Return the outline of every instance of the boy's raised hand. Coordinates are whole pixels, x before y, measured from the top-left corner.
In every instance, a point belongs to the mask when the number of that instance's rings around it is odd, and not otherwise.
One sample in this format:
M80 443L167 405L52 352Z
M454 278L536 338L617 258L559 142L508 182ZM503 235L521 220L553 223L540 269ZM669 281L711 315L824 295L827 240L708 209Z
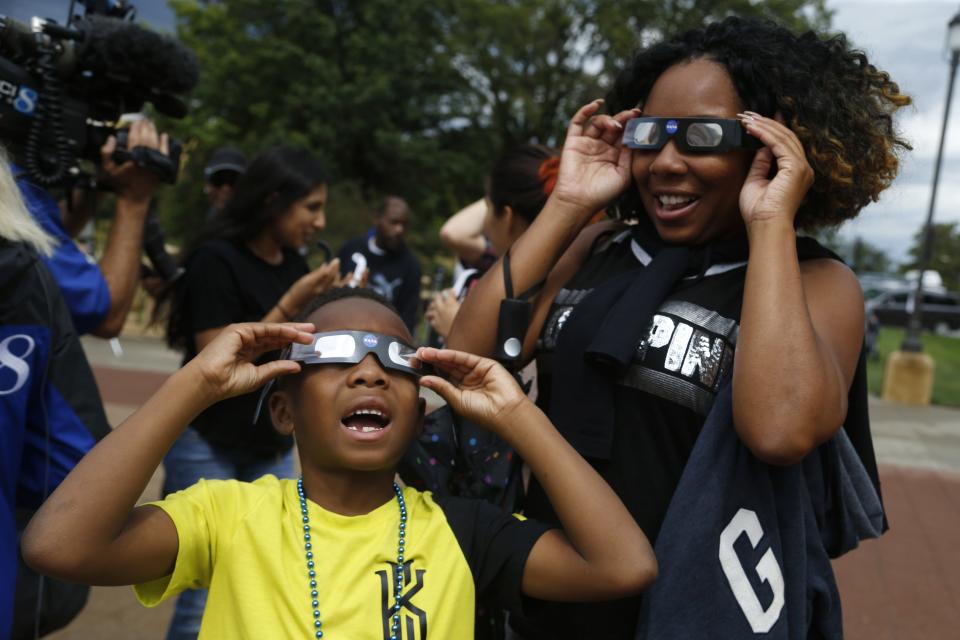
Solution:
M496 361L461 351L423 347L417 351L417 357L447 374L449 381L437 376L424 376L420 382L422 386L432 389L442 396L456 413L482 425L499 434L510 424L510 416L528 400L514 378Z
M253 363L262 354L279 349L293 342L309 345L313 340L314 325L308 323L241 323L227 326L193 359L184 367L194 369L206 384L204 394L211 403L255 390L270 380L282 375L299 373L300 364L289 360L275 360L259 365Z
M311 323L286 324L248 323L226 326L190 362L164 382L160 389L139 409L94 447L79 463L38 511L24 536L23 553L27 562L42 572L76 582L108 585L133 584L153 580L172 573L177 558L179 541L175 523L161 510L152 506L135 507L138 500L166 453L198 413L214 402L253 390L281 374L299 372L300 364L287 360L270 361L259 366L253 363L259 356L294 342L311 344L314 327Z
M495 361L460 351L420 348L417 357L447 374L450 381L434 376L423 376L420 384L439 393L457 413L488 428L507 441L528 465L546 492L560 520L564 532L552 529L539 538L531 550L523 571L521 588L524 594L539 599L579 602L620 598L637 593L648 586L656 576L657 568L653 552L641 529L610 487L555 429L548 419L524 394L511 375Z

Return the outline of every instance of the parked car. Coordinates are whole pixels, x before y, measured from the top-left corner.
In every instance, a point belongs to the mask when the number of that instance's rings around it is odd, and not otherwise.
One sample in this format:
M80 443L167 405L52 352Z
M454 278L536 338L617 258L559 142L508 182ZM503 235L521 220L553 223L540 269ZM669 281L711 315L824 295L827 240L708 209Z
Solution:
M905 290L910 287L909 281L904 276L879 272L865 272L857 274L865 299L868 301L885 292Z
M960 294L924 291L921 322L924 329L942 333L960 330ZM915 289L902 289L897 291L889 291L878 295L867 302L865 309L868 318L874 317L881 326L906 327L914 304Z
M935 270L928 269L923 272L923 290L938 293L946 293L947 290L943 283L942 276ZM904 274L905 279L909 282L911 286L916 286L918 275L918 270L907 270Z

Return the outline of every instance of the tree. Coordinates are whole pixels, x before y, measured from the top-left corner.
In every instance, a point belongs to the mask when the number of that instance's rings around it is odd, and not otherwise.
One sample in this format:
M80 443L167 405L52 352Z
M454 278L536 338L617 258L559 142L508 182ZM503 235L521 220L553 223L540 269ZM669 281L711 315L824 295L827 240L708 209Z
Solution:
M254 153L276 143L306 145L323 158L337 179L356 182L364 193L397 191L429 209L439 209L447 182L465 181L462 158L451 158L439 124L448 118L449 100L463 82L451 64L442 40L436 40L436 14L430 2L413 0L397 3L378 0L356 3L288 0L266 3L255 0L232 0L198 3L185 0L172 0L180 38L197 53L202 65L202 80L191 97L191 113L178 126L203 153L193 154L178 192L188 197L199 192L198 170L210 149L220 144L234 144ZM182 232L191 227L188 212L171 213Z
M443 22L458 69L469 83L473 94L466 104L472 125L493 131L499 148L532 140L548 144L560 144L570 116L586 101L604 95L638 46L650 44L663 36L733 15L768 17L797 30L813 28L824 30L829 26L830 14L822 0L778 0L771 2L734 0L447 0L442 6Z
M850 245L849 250L849 262L852 269L858 273L871 272L887 273L891 270L892 266L891 260L885 251L863 240L861 237L857 236Z
M870 272L888 273L893 269L892 261L884 250L866 241L859 235L849 242L844 241L840 236L836 227L827 227L818 231L814 236L818 242L841 257L853 270L859 274Z
M559 145L571 114L589 99L603 95L634 49L664 34L733 14L772 16L792 27L825 27L830 19L823 0L616 0L274 0L171 0L180 39L196 51L202 66L201 82L191 97L191 114L172 127L186 139L187 164L172 197L163 202L161 214L173 236L187 236L204 208L200 194L200 167L213 147L232 143L253 154L278 142L306 145L322 156L335 174L328 239L333 244L367 223L363 204L379 194L396 193L408 198L417 213L412 241L426 256L440 247L435 234L445 216L482 194L483 179L497 154L510 145L531 141Z
M949 290L956 291L960 290L960 224L953 222L951 223L935 223L932 230L933 234L933 243L931 256L927 269L938 271L944 284ZM919 268L920 257L923 250L924 228L914 235L913 245L909 252L911 260L902 267L904 271Z

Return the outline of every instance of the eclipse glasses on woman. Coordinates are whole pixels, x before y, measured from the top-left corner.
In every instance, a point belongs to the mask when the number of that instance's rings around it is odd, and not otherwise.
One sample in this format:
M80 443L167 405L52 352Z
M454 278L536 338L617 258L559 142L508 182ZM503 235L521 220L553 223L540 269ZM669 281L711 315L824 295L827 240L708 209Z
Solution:
M640 150L661 150L671 138L680 150L688 152L711 153L723 152L738 148L758 148L762 146L761 142L747 133L738 119L704 118L638 117L627 121L624 129L623 144L629 148Z

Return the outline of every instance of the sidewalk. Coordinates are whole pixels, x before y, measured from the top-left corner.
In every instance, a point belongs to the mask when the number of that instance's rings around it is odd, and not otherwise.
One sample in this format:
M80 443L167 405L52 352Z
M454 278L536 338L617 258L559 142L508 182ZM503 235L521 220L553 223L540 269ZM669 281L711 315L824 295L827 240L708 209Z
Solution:
M852 640L922 640L960 639L960 410L935 407L906 407L871 398L870 411L886 509L892 529L879 540L870 541L834 563L843 603L845 636ZM107 341L84 337L83 343L98 381L111 423L116 425L148 397L179 366L180 356L168 350L157 338L122 338L123 356L115 357ZM55 640L118 639L134 637L144 640L163 639L173 605L169 602L149 611L137 605L130 588L94 588L88 606L68 628L48 637ZM159 498L160 472L156 473L143 499Z
M935 407L909 407L872 399L870 405L872 429L880 468L883 497L891 529L880 539L865 542L862 547L834 562L842 599L846 637L855 640L960 639L960 470L960 410Z

